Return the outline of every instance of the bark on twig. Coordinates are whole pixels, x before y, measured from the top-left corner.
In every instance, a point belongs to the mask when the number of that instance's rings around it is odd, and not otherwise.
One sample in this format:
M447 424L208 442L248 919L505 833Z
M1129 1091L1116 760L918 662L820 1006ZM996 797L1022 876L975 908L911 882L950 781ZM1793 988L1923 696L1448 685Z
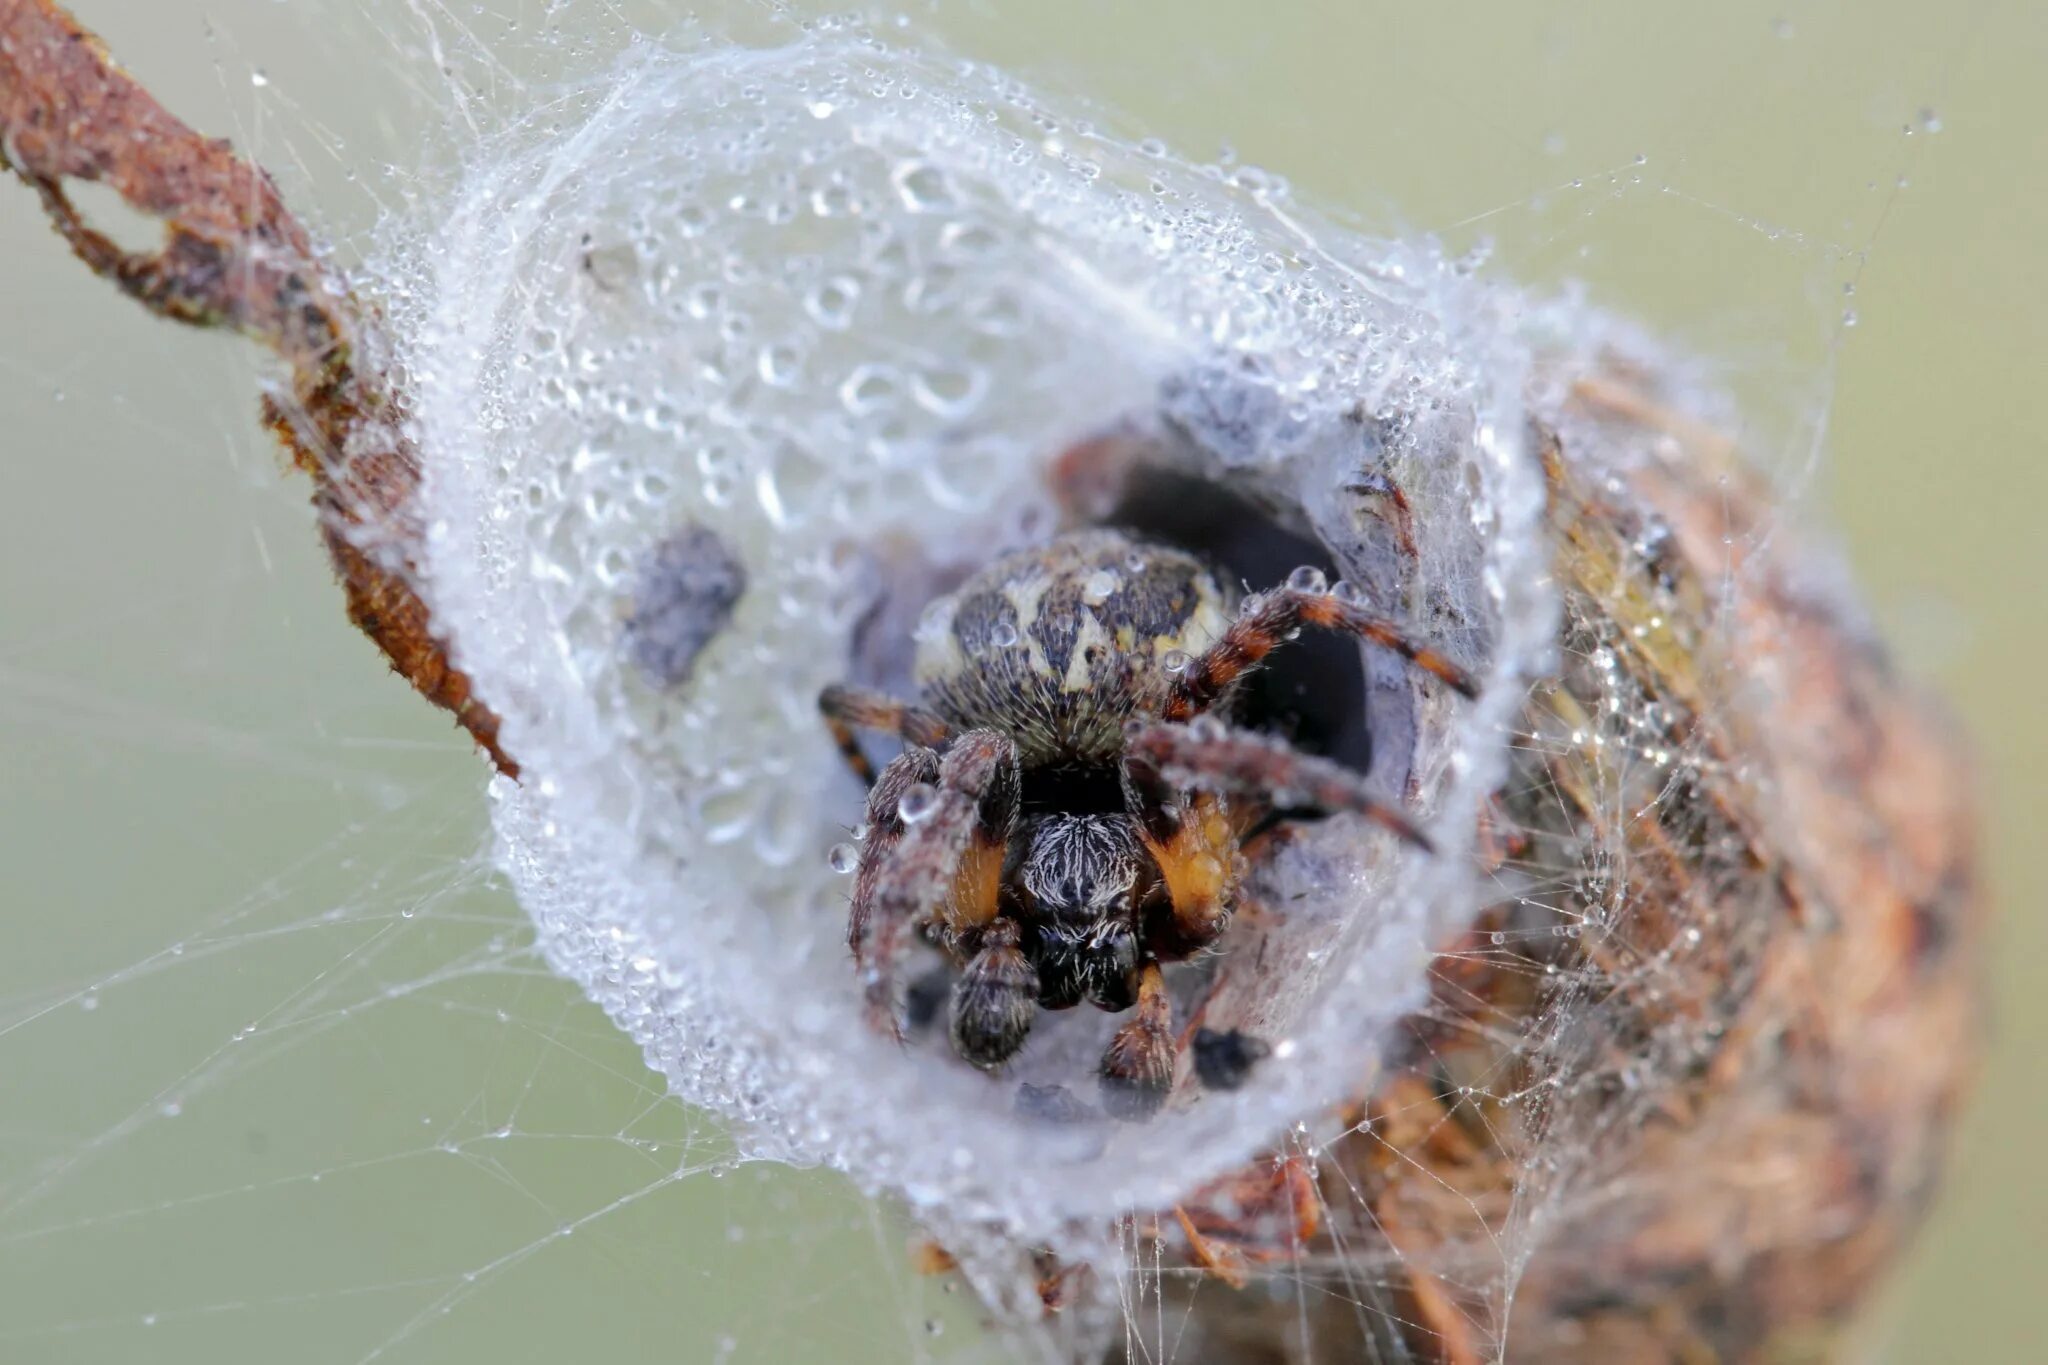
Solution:
M413 504L421 473L404 399L390 381L376 314L356 299L346 279L283 203L271 178L221 140L204 138L173 116L116 65L104 46L52 0L0 0L0 161L39 194L52 223L86 265L160 316L191 325L231 328L269 347L289 368L289 385L264 398L264 419L291 458L311 479L323 538L346 595L349 616L420 693L455 716L502 772L516 776L517 766L497 745L498 718L472 695L469 679L452 665L414 585L419 532ZM154 252L127 252L85 219L66 192L68 181L97 181L164 225L164 244Z

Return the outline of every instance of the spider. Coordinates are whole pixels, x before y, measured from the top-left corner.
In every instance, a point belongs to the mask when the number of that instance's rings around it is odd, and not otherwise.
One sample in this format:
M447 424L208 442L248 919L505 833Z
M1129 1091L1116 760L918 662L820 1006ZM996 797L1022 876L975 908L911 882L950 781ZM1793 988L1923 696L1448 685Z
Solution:
M1098 1067L1103 1108L1118 1120L1154 1114L1171 1090L1178 1054L1162 967L1212 949L1231 921L1247 865L1240 847L1253 830L1292 816L1352 812L1425 849L1426 839L1400 810L1369 792L1355 772L1231 724L1240 680L1304 627L1342 632L1389 649L1469 698L1477 691L1465 670L1364 609L1344 583L1329 591L1312 568L1241 602L1198 556L1118 530L1094 527L1000 558L927 608L918 631L916 704L848 684L824 688L818 705L843 756L870 787L849 915L848 941L877 1019L894 1029L895 965L912 930L939 948L955 973L945 1005L953 1050L973 1066L995 1071L1021 1050L1039 1012L1087 1004L1132 1016L1117 1029ZM865 729L901 739L901 753L877 774L856 738Z

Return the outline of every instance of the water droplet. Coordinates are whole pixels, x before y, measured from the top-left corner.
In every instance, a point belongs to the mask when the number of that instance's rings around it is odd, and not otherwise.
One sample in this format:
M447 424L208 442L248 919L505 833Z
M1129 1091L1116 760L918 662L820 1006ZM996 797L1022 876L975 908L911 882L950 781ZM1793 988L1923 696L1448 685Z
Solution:
M991 629L989 635L990 643L999 648L1008 648L1016 645L1019 640L1019 632L1014 624L1006 620L997 622Z
M829 330L843 330L849 325L860 296L860 282L850 275L837 275L814 286L805 296L805 309L812 319Z
M777 387L786 387L795 382L801 371L801 357L794 347L783 344L762 347L757 358L757 371L764 382Z
M1288 577L1287 586L1294 591L1320 595L1326 593L1328 589L1326 575L1321 569L1307 565L1296 568Z
M928 366L912 374L912 396L922 408L937 415L952 417L964 416L977 406L986 388L986 375L980 368Z
M852 193L845 185L835 183L820 186L813 190L810 199L813 214L821 218L831 218L844 216L857 211L857 203Z
M891 181L905 207L915 212L936 212L951 207L954 202L952 189L943 172L931 163L920 160L911 160L899 164L891 174Z
M982 224L970 221L949 223L942 232L940 238L940 250L949 257L964 259L980 259L992 256L1002 244L1002 238Z
M266 73L259 69L251 72L250 82L253 87L264 88L271 83Z
M877 412L895 406L900 396L902 385L900 374L892 367L879 364L861 364L852 370L839 389L840 400L849 412L861 415Z
M1170 649L1161 657L1161 664L1167 673L1177 675L1185 672L1191 662L1190 654L1178 649Z
M1121 582L1115 573L1105 570L1097 570L1083 583L1081 595L1083 602L1089 605L1100 605L1116 592Z
M899 801L898 814L906 824L916 824L930 817L938 806L938 791L927 783L916 783L907 788Z
M832 846L827 855L828 864L834 872L843 875L853 872L858 865L858 851L852 843L842 842Z
M942 639L950 630L953 614L953 606L949 599L934 600L924 608L913 631L913 639L919 643L931 643Z

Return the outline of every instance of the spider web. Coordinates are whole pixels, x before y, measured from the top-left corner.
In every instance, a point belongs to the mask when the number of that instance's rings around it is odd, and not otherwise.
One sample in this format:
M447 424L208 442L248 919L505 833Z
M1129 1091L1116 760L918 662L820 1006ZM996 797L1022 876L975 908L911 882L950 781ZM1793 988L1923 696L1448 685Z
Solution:
M0 668L11 901L0 943L0 1063L10 1098L0 1129L0 1333L11 1359L446 1360L594 1355L691 1359L1003 1358L965 1291L911 1269L911 1224L833 1175L748 1159L720 1122L677 1103L631 1041L548 966L499 871L477 766L443 726L389 682L340 620L297 500L249 422L250 365L237 349L152 328L69 269L23 209L4 217L9 296L49 326L0 334L0 415L64 458L9 468L6 625ZM1875 21L1726 8L1710 20L1644 12L1623 32L1537 18L1477 35L1379 15L1332 35L1324 18L1231 19L1223 6L1154 18L1010 17L939 7L878 31L1011 65L1116 112L1112 118L1247 179L1283 172L1372 231L1488 256L1484 274L1552 290L1573 279L1712 360L1696 379L1739 395L1746 437L1796 499L1814 478L1825 442L1837 356L1862 324L1859 288L1942 117L1952 72L1976 28L1874 42ZM167 102L279 173L293 200L398 280L411 280L451 189L577 128L622 85L615 62L644 33L672 43L793 38L796 19L745 8L692 28L664 4L559 6L366 0L285 9L248 0L170 16L80 8ZM1128 1349L1142 1360L1178 1358L1163 1267L1120 1291ZM1591 1135L1559 1127L1555 1160L1572 1168ZM1354 1267L1362 1306L1399 1267ZM1482 1096L1522 1103L1500 1077L1479 1077ZM1753 144L1765 132L1791 145L1766 158ZM523 116L523 143L487 140Z

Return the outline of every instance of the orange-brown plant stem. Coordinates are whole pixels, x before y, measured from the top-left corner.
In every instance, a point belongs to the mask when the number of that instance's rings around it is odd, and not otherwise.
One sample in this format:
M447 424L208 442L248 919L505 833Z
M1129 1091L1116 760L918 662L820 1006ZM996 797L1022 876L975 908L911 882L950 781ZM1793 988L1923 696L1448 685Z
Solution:
M421 695L452 713L505 774L517 776L517 765L498 746L496 716L473 696L469 679L452 665L414 586L419 529L413 504L420 477L419 455L408 433L406 404L381 361L378 321L282 201L272 180L221 140L204 138L173 116L115 64L103 44L52 0L0 0L0 161L37 192L55 227L88 266L160 316L196 326L231 328L267 346L290 367L289 389L265 397L264 419L291 458L312 479L322 535L346 596L349 616ZM98 181L165 226L164 244L154 252L127 252L85 220L65 191L67 181Z

